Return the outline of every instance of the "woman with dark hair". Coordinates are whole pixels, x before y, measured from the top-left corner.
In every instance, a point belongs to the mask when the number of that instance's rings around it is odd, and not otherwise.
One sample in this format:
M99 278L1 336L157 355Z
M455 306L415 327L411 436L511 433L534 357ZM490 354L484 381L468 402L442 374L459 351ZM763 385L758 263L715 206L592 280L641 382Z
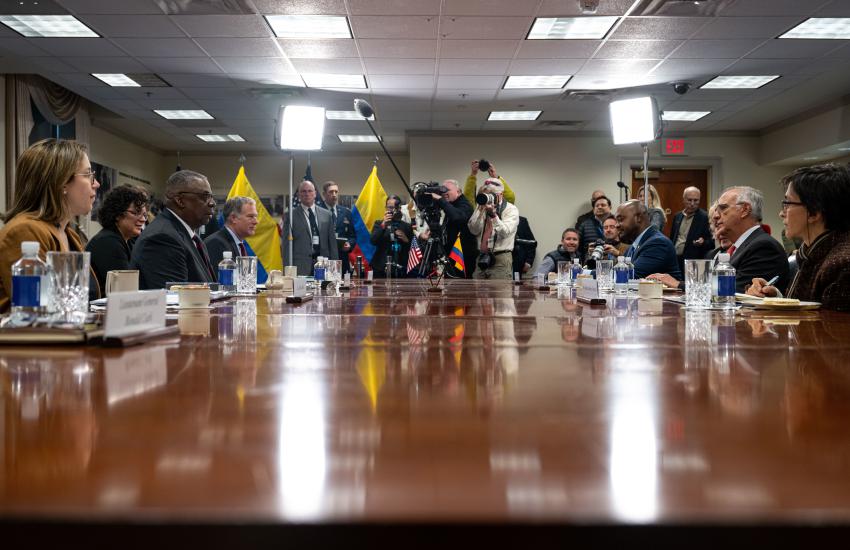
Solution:
M784 224L786 235L790 238L801 238L803 243L797 253L798 271L788 290L787 297L808 301L819 301L825 309L850 311L850 214L850 171L849 167L833 164L798 168L783 178L786 190L780 214ZM756 278L747 293L762 297L781 297L776 287L768 286L764 279Z
M125 184L114 188L106 194L98 213L99 220L103 228L89 242L85 249L91 253L91 263L100 287L105 289L106 275L108 271L129 269L132 244L142 231L147 220L147 211L148 195L144 189Z
M371 264L376 278L386 278L388 267L390 267L390 274L394 277L406 277L408 256L413 236L412 224L405 222L401 211L402 202L399 196L393 195L386 200L385 214L382 220L375 221L372 229L370 241L376 247ZM388 261L396 265L392 266L386 265Z

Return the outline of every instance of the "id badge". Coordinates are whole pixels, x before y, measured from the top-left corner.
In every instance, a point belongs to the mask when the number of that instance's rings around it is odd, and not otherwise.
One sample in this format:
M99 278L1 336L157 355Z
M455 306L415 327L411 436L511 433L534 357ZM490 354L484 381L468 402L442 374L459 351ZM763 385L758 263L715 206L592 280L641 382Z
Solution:
M312 245L314 246L318 246L320 243L319 236L315 235L313 235L312 238Z

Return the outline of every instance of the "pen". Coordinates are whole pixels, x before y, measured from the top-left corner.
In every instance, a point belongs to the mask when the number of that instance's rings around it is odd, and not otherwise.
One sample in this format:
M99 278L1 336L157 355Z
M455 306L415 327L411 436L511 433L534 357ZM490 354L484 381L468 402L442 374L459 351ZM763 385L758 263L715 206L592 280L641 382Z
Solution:
M779 278L779 275L777 275L768 281L766 286L771 286L775 284Z

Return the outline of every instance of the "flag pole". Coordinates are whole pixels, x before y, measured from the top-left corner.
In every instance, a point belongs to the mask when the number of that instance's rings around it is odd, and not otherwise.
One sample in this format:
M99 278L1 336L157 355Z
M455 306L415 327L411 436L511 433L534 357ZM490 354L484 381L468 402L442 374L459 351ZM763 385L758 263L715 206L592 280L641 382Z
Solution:
M288 243L288 250L287 265L293 265L293 248L292 227L293 207L293 191L294 157L293 153L290 151L289 168L289 205L288 228L288 233L287 237Z

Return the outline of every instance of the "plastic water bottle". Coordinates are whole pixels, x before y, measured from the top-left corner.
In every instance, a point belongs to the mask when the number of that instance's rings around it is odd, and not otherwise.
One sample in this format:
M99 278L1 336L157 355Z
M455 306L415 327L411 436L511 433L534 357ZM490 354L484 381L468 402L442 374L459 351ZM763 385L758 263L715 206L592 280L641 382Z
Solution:
M218 281L222 290L229 291L235 291L236 289L234 275L236 268L236 264L232 257L232 251L224 251L222 260L218 265Z
M615 292L618 294L624 294L628 292L629 268L627 265L623 256L618 256L617 264L614 267L614 274Z
M724 309L734 309L735 305L736 281L736 271L730 262L730 255L725 253L718 254L718 263L714 270L714 275L717 280L717 289L714 301L716 305Z
M635 279L635 270L634 265L631 260L633 259L630 257L625 257L625 262L627 266L629 269L629 277L628 277L630 281Z
M573 264L571 268L571 281L573 285L578 285L578 277L582 272L582 267L578 258L573 258Z
M319 256L314 266L314 280L317 282L321 282L325 281L325 258L320 256Z
M38 242L32 241L23 241L21 245L22 257L11 266L12 280L11 315L22 320L33 318L45 313L47 304L47 266L38 256L40 246Z

